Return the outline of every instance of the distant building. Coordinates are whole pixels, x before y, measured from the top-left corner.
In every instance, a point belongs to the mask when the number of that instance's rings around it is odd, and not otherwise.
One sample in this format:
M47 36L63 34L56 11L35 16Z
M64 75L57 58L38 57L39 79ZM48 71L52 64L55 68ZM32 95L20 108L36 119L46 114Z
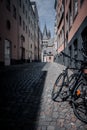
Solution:
M46 56L47 52L46 54L46 49L48 45L48 42L51 36L49 36L47 29L46 24L45 24L42 36L42 62L46 62Z
M48 42L48 44L46 50L47 53L46 58L46 62L54 62L54 53L55 55L54 51L55 53L54 44L54 38L51 38Z
M41 33L39 26L39 20L38 13L37 9L36 4L35 2L30 2L30 0L6 0L2 1L2 0L0 2L0 38L0 65L9 65L24 62L39 60L38 58L42 59L40 58L42 57L38 56L40 50L38 49L40 48L38 44L39 42L37 41L41 41L39 35L40 37Z
M54 51L53 52L54 45L54 39L51 38L51 34L49 30L48 32L46 25L44 27L42 38L42 62L53 62L54 60L54 53L53 55Z
M76 62L71 60L73 56L74 57L77 59L81 59L83 58L80 51L78 51L82 48L82 44L84 40L87 40L87 0L55 0L55 7L57 15L56 21L57 31L56 30L57 34L57 43L58 47L57 49L58 55L57 54L58 58L58 62L59 62L66 65L72 66L76 66ZM71 59L67 58L62 55L61 56L61 51L63 51L69 55L71 56Z

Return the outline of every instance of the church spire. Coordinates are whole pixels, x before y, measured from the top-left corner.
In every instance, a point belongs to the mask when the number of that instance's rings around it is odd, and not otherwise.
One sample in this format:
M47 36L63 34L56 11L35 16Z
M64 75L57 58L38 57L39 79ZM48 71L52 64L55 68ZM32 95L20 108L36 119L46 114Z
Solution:
M45 24L43 32L43 38L45 39L46 38L47 40L47 29L46 24Z
M51 38L51 34L50 29L48 32L46 25L47 24L45 24L43 32L43 39L50 39Z

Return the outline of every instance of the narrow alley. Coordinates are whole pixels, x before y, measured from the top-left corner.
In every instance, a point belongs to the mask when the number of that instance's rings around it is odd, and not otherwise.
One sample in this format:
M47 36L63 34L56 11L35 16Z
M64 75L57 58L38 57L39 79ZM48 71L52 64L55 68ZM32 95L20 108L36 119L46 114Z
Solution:
M85 124L76 118L71 107L68 102L63 102L57 103L59 102L53 102L51 98L51 94L53 85L58 75L65 67L59 64L55 63L29 63L31 64L19 65L14 65L16 66L2 68L0 71L0 80L1 78L0 91L0 129L5 130L3 129L12 130L74 130L87 130L87 124Z

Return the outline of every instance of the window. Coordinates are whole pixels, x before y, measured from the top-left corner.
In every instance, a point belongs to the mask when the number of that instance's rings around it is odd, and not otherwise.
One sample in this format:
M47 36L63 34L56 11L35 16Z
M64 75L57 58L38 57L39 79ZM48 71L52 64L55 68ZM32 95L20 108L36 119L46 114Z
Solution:
M29 38L30 36L30 29L29 31Z
M74 56L76 59L77 56L78 46L77 42L78 44L77 40L77 38L74 42Z
M46 50L44 50L44 54L46 54Z
M26 34L27 32L27 25L26 27Z
M11 28L11 24L9 20L6 21L6 26L9 31Z
M32 32L31 34L31 40L32 38Z
M20 27L22 24L22 19L20 15L19 17L19 21Z
M63 44L64 40L64 27L62 27L62 40L61 38Z
M80 5L82 5L84 0L80 0Z
M49 60L51 60L51 56L50 55Z
M51 54L51 52L48 53Z
M3 2L3 0L0 0L0 2Z
M26 0L26 4L27 4L27 0Z
M74 18L77 14L78 10L78 0L74 0Z
M85 51L84 52L86 56L87 54L87 25L83 30L81 34L83 42L82 40L82 47L83 47Z
M10 41L6 39L4 41L4 64L6 65L10 65L11 61L11 41Z
M16 20L16 8L13 4L13 16Z
M72 23L73 19L72 21L72 9L71 2L70 0L69 11L69 29L71 27Z
M82 32L81 34L82 38L83 41L87 41L87 25Z
M78 43L77 39L76 39L73 44L74 46L74 56L76 60L78 57ZM77 67L77 65L78 65L76 61L74 61L75 67Z
M62 43L62 29L60 32L60 46Z
M23 3L23 12L25 15L25 7Z
M72 57L72 45L71 47L70 45L69 50L70 57Z
M67 0L66 0L66 4L67 4Z
M35 49L36 51L36 47L35 45Z
M58 44L59 42L58 46L59 48L60 44L60 33L58 36L58 42L59 40Z
M19 5L21 8L21 0L19 0Z
M26 12L26 20L27 18L27 10Z
M69 64L71 67L72 59L72 46L69 46L69 53L70 57L69 60Z
M29 25L30 23L30 17L28 17Z
M11 8L11 1L10 0L6 0L6 7L10 12Z
M23 20L23 30L25 30L25 22Z
M0 36L0 42L2 40Z
M67 12L66 19L66 32L69 30L68 25L68 14Z

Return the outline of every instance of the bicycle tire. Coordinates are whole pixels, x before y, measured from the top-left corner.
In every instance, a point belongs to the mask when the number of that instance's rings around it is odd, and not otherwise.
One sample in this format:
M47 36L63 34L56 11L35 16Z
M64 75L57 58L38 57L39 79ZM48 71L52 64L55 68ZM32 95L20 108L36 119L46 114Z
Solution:
M73 93L72 105L75 116L80 120L85 123L87 123L87 105L85 106L84 98L82 97L84 97L84 93L83 92L85 91L83 91L86 87L86 93L87 91L87 83L85 87L85 83L81 80L74 90ZM77 92L79 92L79 95L77 95Z
M54 102L59 95L62 90L63 86L64 77L64 73L61 73L57 78L54 84L52 92L52 100L54 100Z
M73 73L75 74L71 74L69 77L69 81L68 85L70 90L72 90L73 86L74 86L75 82L76 81L78 77L78 73Z
M69 97L71 95L70 91L72 91L73 87L74 84L77 77L77 74L71 74L68 79L68 81L66 77L64 79L62 90L60 93L60 98L64 101L66 101Z

